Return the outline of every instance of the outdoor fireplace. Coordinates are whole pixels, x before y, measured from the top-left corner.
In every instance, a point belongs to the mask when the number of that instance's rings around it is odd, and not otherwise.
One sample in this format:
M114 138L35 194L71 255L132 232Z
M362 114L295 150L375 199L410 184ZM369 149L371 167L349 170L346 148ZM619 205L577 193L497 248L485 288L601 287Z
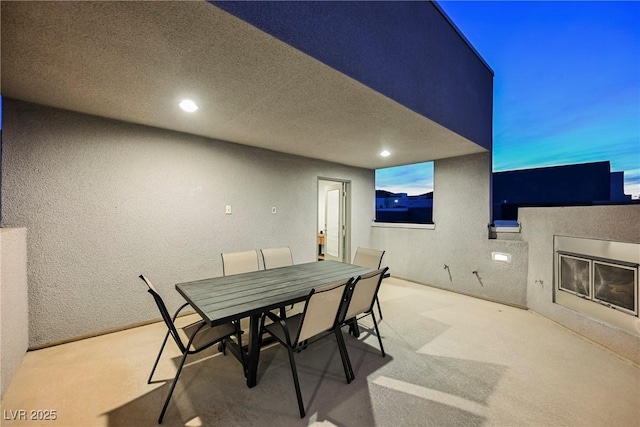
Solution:
M555 273L554 302L579 312L585 315L621 328L640 337L639 304L639 282L640 244L617 242L562 236L554 236L554 263Z

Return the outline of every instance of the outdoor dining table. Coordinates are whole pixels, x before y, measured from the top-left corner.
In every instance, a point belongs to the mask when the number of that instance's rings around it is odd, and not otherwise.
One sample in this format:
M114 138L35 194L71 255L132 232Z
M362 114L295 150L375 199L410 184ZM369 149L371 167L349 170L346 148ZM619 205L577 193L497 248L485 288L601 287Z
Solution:
M193 308L209 325L213 326L249 317L248 345L245 355L247 387L254 387L257 383L257 369L259 357L259 326L261 315L267 311L284 307L305 300L311 289L371 272L368 268L329 260L325 260L271 269L181 283L175 285L177 290ZM240 352L245 350L236 346L234 342L229 342L227 347L235 356L240 358Z

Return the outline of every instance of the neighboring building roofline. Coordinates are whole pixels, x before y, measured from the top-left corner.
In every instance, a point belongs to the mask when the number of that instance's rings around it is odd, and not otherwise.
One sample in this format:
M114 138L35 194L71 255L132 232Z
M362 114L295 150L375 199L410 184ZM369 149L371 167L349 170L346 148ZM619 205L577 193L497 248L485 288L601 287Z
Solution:
M591 167L595 165L606 165L611 168L609 159L604 161L599 161L579 163L568 164L564 164L548 166L543 166L528 168L513 169L493 172L493 174L507 174L517 172L529 171L544 170L574 169L578 167Z
M480 60L491 73L495 77L495 72L489 65L487 62L466 37L453 21L446 13L438 3L434 0L429 0L436 8L449 24Z

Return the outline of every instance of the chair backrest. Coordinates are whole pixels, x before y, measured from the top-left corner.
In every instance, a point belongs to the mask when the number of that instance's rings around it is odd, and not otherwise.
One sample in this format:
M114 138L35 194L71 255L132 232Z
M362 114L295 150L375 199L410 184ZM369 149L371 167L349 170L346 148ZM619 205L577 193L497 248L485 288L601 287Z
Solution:
M269 269L293 265L293 261L291 251L289 247L280 247L278 248L266 248L260 250L262 255L264 267L265 269Z
M155 287L153 285L143 274L138 277L148 286L148 292L152 295L157 306L165 323L168 328L171 335L183 354L186 350L185 346L181 339L163 300L157 292Z
M302 316L301 326L297 337L292 337L294 346L298 343L303 341L332 328L337 320L337 316L348 287L351 283L353 279L349 279L344 281L335 282L332 284L317 288L312 290L307 298Z
M223 275L226 276L248 272L258 271L259 267L257 251L255 250L246 251L227 253L222 253Z
M378 250L358 247L355 254L352 264L376 270L380 268L382 259L385 252L384 250Z
M339 320L341 322L367 312L371 311L384 274L389 269L386 267L360 276L350 285L347 297L346 309Z

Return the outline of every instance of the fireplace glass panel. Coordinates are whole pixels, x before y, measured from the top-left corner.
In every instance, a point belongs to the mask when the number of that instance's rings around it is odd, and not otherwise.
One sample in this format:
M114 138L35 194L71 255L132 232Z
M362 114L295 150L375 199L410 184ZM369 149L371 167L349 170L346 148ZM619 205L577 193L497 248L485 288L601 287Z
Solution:
M560 281L559 285L560 289L589 297L591 296L590 291L590 261L585 259L564 255L560 255Z
M635 293L637 276L636 269L627 267L598 261L594 261L594 299L613 305L620 307L635 313L637 308L635 303L637 297Z

